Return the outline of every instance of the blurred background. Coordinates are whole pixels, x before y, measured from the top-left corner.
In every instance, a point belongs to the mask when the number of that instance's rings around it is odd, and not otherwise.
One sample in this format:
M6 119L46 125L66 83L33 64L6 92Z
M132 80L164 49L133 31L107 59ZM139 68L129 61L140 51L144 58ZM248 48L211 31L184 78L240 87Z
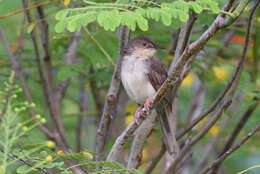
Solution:
M87 26L88 32L83 30L77 33L78 47L73 61L69 64L66 55L69 46L75 34L70 32L56 33L54 29L56 24L55 15L59 10L70 7L75 7L83 2L79 1L52 1L30 0L29 5L47 2L42 8L45 14L44 19L48 23L49 35L49 54L51 59L53 79L55 84L70 78L70 82L61 103L61 113L65 131L65 136L73 151L75 152L85 149L95 152L96 133L102 113L103 106L114 68L107 56L111 57L113 62L116 62L118 51L118 44L119 32L106 31L96 23L92 23ZM220 31L212 38L198 55L190 71L182 83L178 94L177 115L178 123L177 127L178 131L185 127L188 121L206 109L216 98L232 75L242 53L247 23L251 3L245 9L241 17L231 26ZM214 159L222 147L247 108L255 102L255 98L259 97L260 87L260 50L260 10L258 10L255 20L253 36L250 45L244 70L231 107L225 112L223 117L215 124L201 141L193 147L192 157L184 167L190 173L196 171L199 163L203 162L202 167ZM47 125L51 130L55 125L50 116L49 108L45 100L41 81L36 61L33 43L30 35L33 30L39 45L41 36L38 26L41 20L34 7L30 11L31 23L25 22L23 34L23 45L19 62L34 103L36 104L35 111L47 120ZM0 0L0 24L14 55L17 56L18 52L19 38L24 18L24 12L15 13L24 7L21 0ZM168 49L158 51L156 55L167 67L173 59L172 44L179 31L180 24L176 23L172 26L164 26L159 22L149 21L149 31L144 32L137 29L131 32L130 38L141 35L149 37L159 44L164 46ZM260 134L258 133L224 162L221 169L221 173L228 174L236 173L250 167L260 164ZM120 134L133 120L133 114L137 106L133 101L129 100L123 88L121 87L117 114L112 123L108 141L107 152L109 152L116 139ZM158 121L145 144L142 154L143 160L139 167L140 171L144 170L147 164L156 153L161 145L161 135ZM192 30L191 42L195 41L208 27L217 16L205 11L199 15ZM12 71L12 63L1 42L0 47L0 90L5 88L3 81L7 81ZM252 114L237 138L235 142L245 135L260 122L260 110L258 106ZM36 128L22 141L35 142L45 142L46 138L42 132ZM195 135L211 116L209 115L197 125L189 136ZM126 163L131 143L126 144L120 163ZM19 121L29 119L29 110L19 114ZM164 162L162 159L153 174L159 173ZM26 101L25 97L23 93L18 95L18 101ZM247 173L256 174L260 173L260 168L251 170ZM225 0L219 0L220 8ZM6 97L0 94L0 101ZM100 48L97 43L104 49L107 55ZM40 56L43 56L44 52L40 50ZM207 147L209 151L205 154ZM56 147L55 151L60 150Z

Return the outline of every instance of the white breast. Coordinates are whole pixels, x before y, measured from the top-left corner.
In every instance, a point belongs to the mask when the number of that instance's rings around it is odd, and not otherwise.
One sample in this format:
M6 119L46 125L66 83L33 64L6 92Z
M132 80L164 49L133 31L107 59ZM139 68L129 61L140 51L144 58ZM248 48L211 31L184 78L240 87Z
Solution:
M147 97L148 97L152 98L153 96L156 92L150 83L147 77L146 76L147 71L148 73L148 69L145 63L145 58L136 58L128 56L125 56L123 61L122 64L121 77L123 85L126 91L130 98L139 104L144 104L145 101Z

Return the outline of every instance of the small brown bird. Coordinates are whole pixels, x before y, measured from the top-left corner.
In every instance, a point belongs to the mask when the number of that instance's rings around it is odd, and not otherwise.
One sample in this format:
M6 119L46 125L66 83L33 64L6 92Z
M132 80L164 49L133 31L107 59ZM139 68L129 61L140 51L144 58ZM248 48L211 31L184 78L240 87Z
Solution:
M127 93L131 99L140 105L137 109L135 113L135 121L138 125L140 116L144 116L144 117L148 114L141 111L143 107L150 109L152 108L152 98L160 87L163 84L167 77L167 71L163 63L161 63L159 59L152 58L156 52L156 49L161 49L165 47L156 45L152 40L148 38L143 36L139 36L129 41L124 51L125 55L124 55L122 64L121 77L123 85ZM167 149L170 154L175 153L177 143L172 131L171 131L167 117L172 113L172 99L171 94L169 91L164 98L155 108L156 111L159 116L159 118L163 135L163 139Z

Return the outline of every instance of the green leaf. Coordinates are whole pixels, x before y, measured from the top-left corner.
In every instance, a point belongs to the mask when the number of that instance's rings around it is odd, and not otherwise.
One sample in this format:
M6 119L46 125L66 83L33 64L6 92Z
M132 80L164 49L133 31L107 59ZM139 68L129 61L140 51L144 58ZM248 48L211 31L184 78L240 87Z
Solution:
M60 33L64 31L65 27L65 21L63 20L59 21L55 26L55 32Z
M62 10L57 13L55 17L57 21L58 20L61 20L65 18L69 12L69 10L67 9L63 10Z
M21 173L22 174L23 172L24 174L26 170L27 171L29 168L30 167L23 165L25 166L21 166L16 169L16 172L20 174Z
M59 174L73 174L72 171L69 171L65 170L67 171L63 171Z
M63 166L64 164L64 162L51 162L53 163L49 163L43 166L45 168L49 168L49 169Z
M188 13L182 12L184 11L179 11L178 15L181 22L186 22L187 21L189 17Z
M136 29L136 21L133 14L134 14L134 12L130 12L131 11L127 12L122 12L121 15L121 21L122 25L124 25L128 27L133 31Z
M171 25L171 15L168 13L164 11L162 11L161 14L161 18L164 25L169 26Z
M190 1L188 2L194 11L194 12L198 14L202 12L203 8L197 3L193 1Z
M98 15L97 20L100 25L104 27L105 30L109 30L113 31L120 25L121 21L121 16L119 15L119 11L117 10L113 10L111 11L103 11Z
M149 27L148 26L148 22L145 18L140 15L139 15L136 17L137 23L139 27L142 31L147 31Z

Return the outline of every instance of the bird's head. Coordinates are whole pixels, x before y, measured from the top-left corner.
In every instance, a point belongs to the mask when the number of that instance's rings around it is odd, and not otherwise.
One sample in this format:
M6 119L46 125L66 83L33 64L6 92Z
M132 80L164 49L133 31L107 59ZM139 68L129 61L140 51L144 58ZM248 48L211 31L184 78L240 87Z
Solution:
M158 49L164 49L164 47L162 46L156 45L155 42L148 38L144 36L139 36L135 38L130 40L129 41L127 45L124 50L126 55L129 55L137 57L152 57L155 53L157 48Z

